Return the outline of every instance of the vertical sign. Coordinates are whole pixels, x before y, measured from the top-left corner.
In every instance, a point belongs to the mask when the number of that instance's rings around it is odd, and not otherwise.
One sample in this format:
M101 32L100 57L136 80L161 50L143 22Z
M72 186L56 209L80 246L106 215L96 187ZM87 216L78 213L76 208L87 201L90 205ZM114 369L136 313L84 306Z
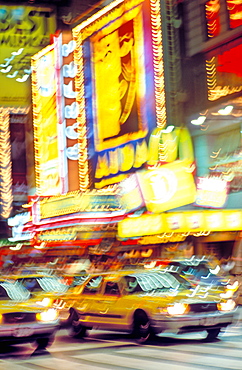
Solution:
M15 202L27 202L28 191L27 184L27 164L26 141L26 131L28 118L28 114L10 114L10 129L11 151L12 175L13 185L13 198Z
M0 108L0 203L0 212L1 210L0 216L3 218L7 218L10 216L12 208L12 187L11 164L11 145L10 141L9 118L9 114L7 109Z
M62 65L61 69L62 103L63 120L64 124L63 139L66 145L65 150L65 156L67 176L67 185L68 191L74 191L79 189L79 171L78 160L79 156L78 149L78 125L77 121L78 111L78 106L76 101L75 80L77 69L76 65L74 62L74 55L75 43L73 40L71 32L62 32L62 42L61 51Z
M32 59L32 84L33 114L35 149L36 186L36 194L46 196L60 194L62 190L61 177L61 165L59 157L58 135L59 133L57 109L57 83L55 50L54 45L50 45L35 55Z

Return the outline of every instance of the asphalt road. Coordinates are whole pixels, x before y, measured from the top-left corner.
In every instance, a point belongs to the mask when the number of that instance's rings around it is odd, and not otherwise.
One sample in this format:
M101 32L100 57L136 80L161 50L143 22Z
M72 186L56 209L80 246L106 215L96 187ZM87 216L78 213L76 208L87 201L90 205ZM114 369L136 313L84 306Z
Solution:
M148 344L142 346L137 344L127 334L98 331L90 331L87 337L81 340L74 339L69 337L66 330L60 330L57 334L54 343L49 347L47 351L40 352L36 352L34 347L30 345L19 345L0 350L0 370L67 370L71 369L94 370L157 370L161 369L174 370L230 370L242 370L242 325L240 321L238 325L232 326L224 332L220 334L218 339L210 343L205 341L205 333L193 334L185 335L177 337L160 336Z

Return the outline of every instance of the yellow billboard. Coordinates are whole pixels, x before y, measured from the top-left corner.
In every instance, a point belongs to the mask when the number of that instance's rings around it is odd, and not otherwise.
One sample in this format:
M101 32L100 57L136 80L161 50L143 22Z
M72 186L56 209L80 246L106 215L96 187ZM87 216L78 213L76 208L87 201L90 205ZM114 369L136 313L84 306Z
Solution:
M1 47L0 60L0 86L4 86L4 89L0 89L0 106L9 107L23 107L31 104L31 87L30 83L31 69L31 56L33 55L45 46L49 44L51 34L55 33L56 27L56 18L55 13L52 7L17 6L0 5L0 43Z
M186 160L181 161L179 160L171 163L147 170L137 172L138 180L147 210L154 213L158 213L192 203L196 200L196 188L193 175L191 172L191 162Z
M134 238L152 235L157 235L161 243L164 237L170 237L180 232L182 237L187 237L189 234L199 236L209 235L210 232L221 231L237 231L242 229L242 210L216 210L212 211L194 211L172 212L157 214L145 214L137 217L131 216L123 220L118 223L118 239Z

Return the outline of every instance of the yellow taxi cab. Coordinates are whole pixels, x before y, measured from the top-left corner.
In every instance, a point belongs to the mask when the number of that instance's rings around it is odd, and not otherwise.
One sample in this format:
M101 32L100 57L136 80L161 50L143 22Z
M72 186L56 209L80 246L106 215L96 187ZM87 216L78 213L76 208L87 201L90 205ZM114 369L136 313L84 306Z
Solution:
M30 292L17 282L0 281L0 337L1 343L9 343L14 344L32 342L36 342L39 348L45 348L52 343L56 332L59 328L59 319L57 310L50 308L46 308L38 304L35 299L31 298Z
M189 332L195 332L206 331L208 340L216 338L222 329L236 322L238 316L235 302L231 299L222 298L212 287L191 285L187 280L175 273L159 270L148 271L144 270L124 271L90 275L84 283L56 300L54 307L60 311L60 319L69 325L70 335L78 337L83 337L88 329L112 330L132 333L138 342L143 343L153 334L166 333L181 334Z

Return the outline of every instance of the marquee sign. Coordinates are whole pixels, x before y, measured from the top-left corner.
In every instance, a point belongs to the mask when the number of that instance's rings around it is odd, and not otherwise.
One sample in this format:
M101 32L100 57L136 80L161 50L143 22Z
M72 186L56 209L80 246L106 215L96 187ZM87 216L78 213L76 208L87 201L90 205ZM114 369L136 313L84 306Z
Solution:
M182 233L185 237L191 234L197 236L209 235L210 232L219 231L236 231L242 228L242 210L215 210L213 211L195 211L173 212L157 214L145 214L138 217L128 217L118 223L118 238L121 240L126 238L141 237L148 235L158 235L161 239L165 236L171 236L176 233Z

